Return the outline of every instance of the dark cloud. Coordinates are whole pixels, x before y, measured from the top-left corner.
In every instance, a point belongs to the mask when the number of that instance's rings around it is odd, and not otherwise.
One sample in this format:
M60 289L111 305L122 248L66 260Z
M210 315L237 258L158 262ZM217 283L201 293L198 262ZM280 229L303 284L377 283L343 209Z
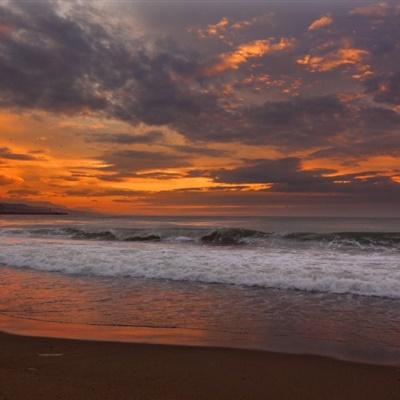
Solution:
M36 190L30 189L13 189L15 190L10 190L6 193L12 197L16 198L23 197L35 196L40 194L40 192Z
M207 188L208 191L218 191L216 192L222 191L220 192L226 191L230 192L235 191L250 191L252 190L251 186L245 185L230 185L228 186L212 186Z
M338 144L312 153L307 157L310 159L333 159L339 161L343 165L357 164L358 161L366 160L372 156L381 156L400 157L400 137L396 132L391 135L385 135L381 137L370 138L369 140L349 142L345 144Z
M400 14L400 10L395 2L382 2L380 3L370 4L363 6L356 7L348 13L348 20L346 26L348 32L353 34L355 44L361 46L369 51L375 56L380 57L397 51L398 47L398 42L397 38L400 34L400 25L399 20Z
M365 81L365 93L370 94L376 102L389 104L400 105L400 72L394 72L392 73L382 74L374 76Z
M259 134L252 139L257 143L261 142L288 147L293 147L297 148L315 146L325 143L326 139L345 129L344 122L348 114L348 110L338 99L333 96L325 96L308 99L296 98L289 101L273 103L269 102L257 107L248 108L245 113L247 119L257 125ZM252 142L251 133L246 135L248 140Z
M267 192L292 193L314 193L343 195L354 199L366 196L382 200L396 199L400 200L400 185L392 180L390 176L382 175L382 171L366 171L362 173L346 174L340 174L330 169L321 169L303 170L300 159L293 157L274 160L245 160L246 166L228 170L222 169L214 173L214 181L219 183L234 184L249 184L254 183L270 185L270 187L262 190Z
M95 176L99 180L107 182L123 182L129 178L144 179L148 179L167 180L176 179L185 177L185 175L180 173L155 171L156 172L144 172L138 173L134 172L120 171L120 172L107 175L102 174Z
M231 152L229 151L219 149L215 149L204 147L198 147L187 145L174 145L172 146L168 146L173 150L188 154L194 154L207 156L212 157L216 157L227 156L231 154Z
M184 177L184 174L169 172L152 172L150 173L144 173L138 174L135 176L139 178L150 179L167 180L176 179Z
M108 171L117 172L119 177L131 176L137 172L151 170L191 166L191 162L187 156L181 156L174 154L162 152L134 151L136 150L117 150L105 152L99 159L105 164L109 165L102 168L103 171Z
M188 177L193 178L202 177L206 177L210 178L213 177L213 173L211 170L205 169L195 169L188 171L185 176Z
M299 187L310 185L316 185L324 182L328 179L321 174L331 174L337 171L328 169L304 170L301 169L301 159L294 157L288 157L274 160L270 159L244 160L247 165L230 170L222 169L214 172L214 178L215 182L232 184L243 183L285 185Z
M300 149L323 145L332 137L346 130L348 121L353 118L353 110L343 103L335 96L321 96L314 98L307 98L297 97L291 100L276 102L267 102L260 105L250 105L234 112L209 113L193 120L189 117L176 122L175 126L189 138L195 140L222 142L228 142L237 141L248 144L266 144L285 148Z
M328 147L313 152L307 157L311 159L325 158L341 160L343 164L351 162L365 160L372 156L383 156L400 157L400 137L398 133L400 126L400 115L393 110L374 107L366 107L355 110L346 123L348 129L336 142L330 143Z
M391 71L398 66L398 38L400 34L400 25L399 21L400 11L395 2L389 3L377 3L373 4L354 2L349 2L347 4L339 5L333 4L320 14L320 19L326 19L316 28L307 30L298 42L298 50L315 58L314 63L308 64L309 67L324 74L324 80L336 80L339 85L344 83L343 77L336 73L329 75L325 72L335 70L345 74L351 79L353 74L361 76L365 72L369 73ZM316 73L317 80L322 76ZM385 63L381 63L384 56ZM325 20L330 19L328 24Z
M345 184L331 184L340 187L335 191L316 193L312 196L307 192L282 192L267 190L244 190L240 187L236 190L227 190L223 188L219 190L210 190L198 189L165 191L154 193L145 193L137 200L142 205L152 206L161 209L165 207L176 207L183 206L182 210L195 211L195 208L212 208L214 212L234 212L239 211L252 212L256 214L263 210L272 210L273 214L279 215L281 209L283 214L302 215L311 215L317 212L327 215L364 215L373 209L377 215L389 215L398 214L398 202L400 198L400 191L394 182L382 178L369 181L359 182L353 186ZM384 204L386 209L381 209Z
M86 197L109 197L118 196L135 197L142 196L148 192L136 190L120 189L106 189L80 188L75 189L70 189L65 191L65 195L69 196Z
M183 114L195 115L217 106L215 98L194 88L184 77L190 75L199 65L198 55L190 50L183 50L172 40L156 38L138 38L134 33L125 31L112 23L112 19L106 20L97 9L89 4L74 3L74 8L61 12L62 1L58 7L56 3L41 3L37 10L26 3L18 3L3 5L0 10L2 19L10 26L10 31L1 35L0 73L3 78L0 83L0 88L3 94L0 104L4 107L16 107L26 109L43 109L47 111L67 113L95 112L132 123L143 122L154 125L168 124Z
M392 180L390 177L378 175L373 177L363 178L359 178L356 176L347 176L337 175L333 177L318 177L305 183L297 182L279 183L271 187L270 191L284 193L317 193L329 195L341 195L353 201L362 200L367 196L371 202L375 199L377 201L389 201L394 202L400 200L400 185Z
M162 140L164 136L162 132L158 131L152 131L147 133L138 135L134 134L124 133L100 133L85 135L85 141L89 143L93 142L106 143L112 143L121 145L142 144L153 144Z
M56 7L50 4L38 3L38 7L34 9L31 4L15 4L1 7L1 15L10 28L10 32L1 36L2 51L0 58L0 75L6 78L1 80L0 88L6 96L2 97L1 103L3 107L17 107L29 109L43 109L53 111L78 111L84 107L93 110L103 109L106 101L96 94L95 79L91 82L88 78L92 64L95 60L96 50L102 50L99 46L102 39L107 40L105 31L101 26L89 23L82 25L82 16L74 20L61 16ZM97 41L91 42L92 37L98 37Z
M253 144L268 144L287 147L305 147L318 145L333 134L333 126L327 122L336 116L335 133L339 129L346 109L334 96L320 96L316 98L304 98L275 102L270 101L258 106L247 105L234 111L229 110L229 102L224 104L220 93L208 89L219 86L219 78L195 78L197 71L206 61L195 51L181 48L172 40L150 37L140 38L131 33L129 38L112 24L100 24L101 17L96 9L77 5L75 11L62 14L53 4L42 5L40 11L33 12L30 6L20 3L2 9L12 29L11 33L2 36L3 51L0 55L0 68L4 78L0 84L0 88L6 95L2 98L3 106L46 110L57 112L95 112L134 124L142 122L152 125L169 125L190 139L224 142L237 141ZM125 134L96 135L88 136L87 141L115 142L121 144L148 143L157 138L150 134L149 138L129 136ZM195 151L186 147L179 151ZM274 74L280 70L277 64Z
M2 147L1 149L0 147L0 159L16 160L23 161L30 161L35 160L37 159L33 156L27 154L13 153L10 149L6 147Z

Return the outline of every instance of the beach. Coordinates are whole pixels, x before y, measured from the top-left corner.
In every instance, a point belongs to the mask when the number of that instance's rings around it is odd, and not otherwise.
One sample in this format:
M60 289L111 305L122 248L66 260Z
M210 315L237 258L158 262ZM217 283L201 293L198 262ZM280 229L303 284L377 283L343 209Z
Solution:
M235 349L157 345L75 340L21 336L0 333L0 400L39 399L172 399L231 399L337 399L387 400L400 398L400 368L395 366L378 366L346 362L318 356L294 355Z
M400 400L400 298L398 253L400 241L396 228L399 221L380 219L339 219L223 218L210 220L206 218L95 218L59 217L50 220L31 217L2 218L0 233L0 365L0 400L39 399L186 399L271 399Z

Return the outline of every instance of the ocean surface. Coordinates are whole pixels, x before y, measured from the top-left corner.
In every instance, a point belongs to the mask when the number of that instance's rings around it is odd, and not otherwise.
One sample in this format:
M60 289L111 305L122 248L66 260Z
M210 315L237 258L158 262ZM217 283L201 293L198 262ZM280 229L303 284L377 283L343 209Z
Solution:
M96 327L98 331L123 327L125 338L131 332L132 340L186 344L250 348L266 350L321 354L349 360L400 364L400 219L360 218L204 217L182 217L104 216L92 217L11 215L0 217L0 316L17 320L59 324L67 330L68 326ZM139 340L135 335L141 328L147 331ZM118 334L110 338L118 341Z

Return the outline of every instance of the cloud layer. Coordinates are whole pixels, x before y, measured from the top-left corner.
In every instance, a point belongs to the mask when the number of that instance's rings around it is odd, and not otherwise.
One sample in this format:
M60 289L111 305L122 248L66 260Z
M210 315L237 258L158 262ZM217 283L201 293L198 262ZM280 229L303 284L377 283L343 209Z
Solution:
M8 189L8 196L36 197L43 196L109 198L121 202L141 192L140 202L151 204L175 196L177 205L185 198L191 205L196 192L212 208L212 198L245 206L245 199L277 199L291 203L297 194L300 205L305 194L325 204L321 196L333 195L356 202L368 196L371 203L400 201L398 161L400 154L400 48L398 43L400 7L394 3L330 5L315 4L305 7L280 4L219 5L182 3L174 4L118 4L56 1L33 3L7 1L0 4L0 111L7 127L0 143L0 184ZM17 133L18 115L32 116L25 134ZM58 173L43 172L50 159Z

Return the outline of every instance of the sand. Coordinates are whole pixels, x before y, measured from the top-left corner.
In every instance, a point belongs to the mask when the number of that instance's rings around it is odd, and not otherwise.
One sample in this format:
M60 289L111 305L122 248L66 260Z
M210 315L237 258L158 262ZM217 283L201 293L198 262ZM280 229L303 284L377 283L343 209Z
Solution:
M247 350L105 342L20 336L0 333L0 400L72 399L76 400L101 399L119 400L172 399L219 399L278 400L282 399L389 400L400 400L400 367L366 365L315 356L281 354Z

